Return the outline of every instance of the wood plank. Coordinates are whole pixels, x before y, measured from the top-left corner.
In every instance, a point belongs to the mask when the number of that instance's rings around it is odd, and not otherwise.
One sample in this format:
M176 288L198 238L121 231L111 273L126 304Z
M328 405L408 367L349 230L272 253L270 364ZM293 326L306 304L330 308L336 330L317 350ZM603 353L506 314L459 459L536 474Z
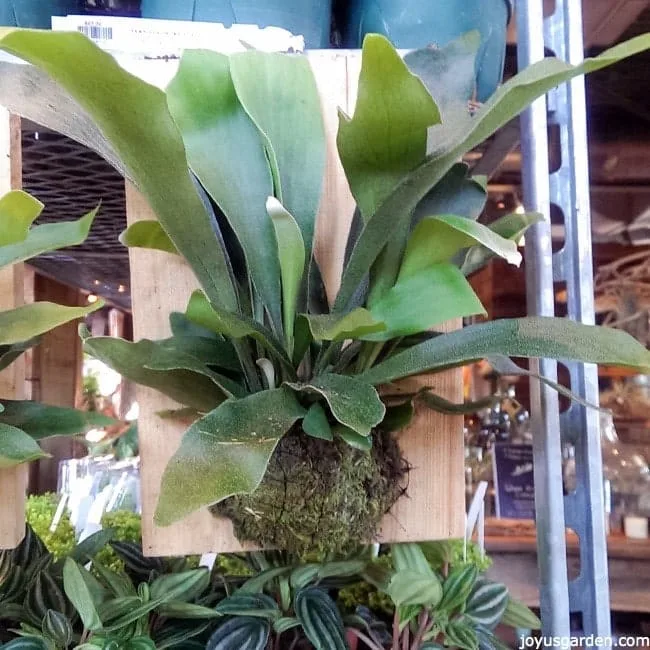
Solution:
M33 351L32 360L32 399L54 406L75 407L79 401L81 384L82 364L82 344L78 332L78 320L65 324L43 335L41 342ZM51 458L44 459L32 464L30 468L30 491L40 493L56 491L59 462L77 456L86 450L70 437L58 437L41 442L41 447L50 454ZM68 306L79 306L84 303L79 291L36 273L34 280L34 299L38 301L48 301Z
M650 563L650 541L646 540L629 539L621 534L608 536L607 541L608 557L611 559L636 560ZM490 556L497 553L536 553L536 538L532 536L486 536L485 541L486 552ZM567 555L574 556L579 553L579 541L577 535L570 533L567 537Z
M413 467L409 480L409 493L385 519L381 537L382 541L409 541L463 536L464 526L464 499L462 417L447 418L431 412L421 412L410 428L400 438L404 454ZM175 407L174 403L150 389L138 387L140 447L141 457L143 548L148 555L173 555L193 553L239 551L242 547L233 535L231 522L214 518L207 510L195 513L177 524L163 528L155 527L153 519L162 473L181 440L184 428L156 417L155 412ZM339 286L347 233L355 205L336 154L337 109L339 105L350 112L350 102L356 95L359 61L337 52L319 52L311 55L318 87L321 94L328 140L328 166L325 176L322 205L317 226L316 256L321 266L329 299L333 299ZM175 257L145 250L130 250L131 262L134 338L161 338L169 335L168 316L170 311L184 309L190 292L197 287L196 279L183 262ZM127 185L127 216L129 222L156 218L143 198L132 186ZM449 399L458 400L463 397L460 371L432 378L438 389Z
M0 523L0 549L16 547L24 535L24 504L27 478L27 469L25 465L14 469L0 470ZM20 185L20 122L0 106L0 195ZM0 270L0 311L13 308L23 303L23 265L15 265ZM18 399L24 398L25 371L24 360L20 358L0 374L0 397Z
M611 558L609 564L610 608L615 612L650 613L650 599L648 595L647 585L650 578L650 563L645 560L638 561L622 560ZM529 553L512 553L491 551L490 556L493 563L487 573L488 577L507 586L512 596L520 600L530 607L539 608L539 575L537 557L534 551ZM573 576L579 571L578 558L573 556L569 561L569 570Z
M409 476L407 496L399 500L385 519L379 540L385 542L411 542L463 537L465 524L465 506L463 417L443 415L425 407L419 406L410 426L401 432L399 438L400 446L411 467ZM446 372L409 378L382 391L384 395L416 392L423 387L430 387L438 394L453 402L459 403L464 400L461 368ZM460 321L445 324L443 330L450 331L461 326Z

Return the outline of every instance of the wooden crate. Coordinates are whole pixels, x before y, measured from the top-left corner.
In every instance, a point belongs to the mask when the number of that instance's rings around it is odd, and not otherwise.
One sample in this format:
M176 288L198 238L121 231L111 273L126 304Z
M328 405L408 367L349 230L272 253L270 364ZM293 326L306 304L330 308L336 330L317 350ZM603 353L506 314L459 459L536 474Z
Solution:
M462 417L450 417L423 410L401 437L402 450L414 468L410 475L408 493L385 518L381 534L382 541L419 541L463 536L465 518ZM239 551L242 547L234 536L229 521L215 518L206 510L195 513L177 524L163 528L154 526L153 520L162 473L179 444L183 433L183 427L157 417L154 413L175 406L170 400L147 388L139 387L138 391L143 515L143 547L148 555L174 555L195 553ZM320 263L330 299L336 294L341 273L346 237L355 206L336 152L337 108L341 107L349 114L354 103L360 63L360 55L325 51L309 54L321 96L328 139L328 161L321 210L317 227L316 256ZM155 339L169 336L168 314L175 310L184 310L191 291L197 287L197 282L190 270L181 260L163 253L132 249L130 253L134 332L135 340L145 337ZM439 392L450 400L462 400L462 375L459 369L427 379L427 385L435 384ZM145 200L131 187L127 185L127 215L129 222L155 218Z
M0 470L0 549L13 548L20 542L24 534L25 523L25 496L27 476L27 466L21 466L14 469ZM9 114L4 108L0 107L0 196L13 188L20 187L20 121ZM23 303L23 265L15 265L10 267L0 270L0 311L11 309ZM8 399L19 399L23 397L25 374L23 358L19 358L16 362L0 373L0 397Z

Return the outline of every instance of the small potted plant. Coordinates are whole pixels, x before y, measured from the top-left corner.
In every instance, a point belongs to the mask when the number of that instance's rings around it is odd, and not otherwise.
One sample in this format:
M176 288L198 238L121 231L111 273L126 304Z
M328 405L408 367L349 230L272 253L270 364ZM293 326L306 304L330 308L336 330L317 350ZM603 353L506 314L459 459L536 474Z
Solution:
M406 49L422 48L428 46L442 47L466 33L476 30L480 35L481 45L476 59L477 99L482 102L487 100L494 92L502 79L505 57L507 27L512 11L511 0L350 0L341 2L341 21L345 47L359 48L367 33L381 33L387 36L396 47Z
M239 539L287 549L346 548L375 536L385 513L403 494L404 466L394 432L405 427L413 413L412 398L447 413L474 406L451 404L427 389L393 404L382 398L385 386L402 378L461 366L486 357L542 357L650 368L650 352L623 332L579 324L567 319L527 318L482 323L449 333L435 331L443 322L484 311L465 276L496 254L518 264L517 239L539 215L514 215L487 228L476 221L486 199L485 182L470 177L458 160L558 84L649 48L650 38L644 35L575 66L549 58L511 78L477 111L467 109L474 75L473 58L467 63L470 40L438 51L427 47L404 61L383 35L366 36L355 115L341 115L337 149L359 211L350 233L340 286L330 305L312 248L325 162L325 139L319 98L310 64L304 56L250 51L229 56L207 51L186 51L166 93L132 76L81 34L14 31L0 38L0 48L30 62L48 76L24 104L21 83L33 86L39 71L17 65L0 97L15 113L30 115L39 101L41 121L94 147L133 180L159 219L134 223L121 238L127 245L154 248L184 257L202 288L188 297L186 311L169 315L173 336L160 341L86 337L86 349L131 379L162 392L184 407L163 415L191 424L163 476L156 516L158 525L168 525L208 506L233 520ZM65 116L71 97L84 113L83 128Z
M269 26L282 27L296 35L304 35L306 48L328 48L330 43L331 0L142 0L142 17L153 18L195 21L218 22L230 26L235 23L257 25L263 28Z

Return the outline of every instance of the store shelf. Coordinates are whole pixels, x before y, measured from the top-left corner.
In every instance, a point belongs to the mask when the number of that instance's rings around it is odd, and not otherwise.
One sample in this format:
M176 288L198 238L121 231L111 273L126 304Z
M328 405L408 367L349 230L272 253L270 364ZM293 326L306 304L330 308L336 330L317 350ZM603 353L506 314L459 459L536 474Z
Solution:
M537 558L537 547L534 522L530 521L489 519L486 523L485 549L492 561L489 576L506 584L512 595L531 607L538 608L540 604L539 595L539 572ZM607 542L611 610L615 612L639 613L650 614L650 599L647 586L650 579L650 540L633 540L620 535L610 535ZM567 537L567 562L570 574L575 575L579 574L579 541L574 533L568 532Z
M534 522L529 521L498 519L487 519L486 524L486 536L485 541L487 554L492 555L498 553L536 553L536 532ZM621 534L611 534L607 539L608 558L613 559L623 559L650 562L650 539L640 540L630 539ZM568 555L575 556L579 551L579 541L576 533L568 532L566 538Z

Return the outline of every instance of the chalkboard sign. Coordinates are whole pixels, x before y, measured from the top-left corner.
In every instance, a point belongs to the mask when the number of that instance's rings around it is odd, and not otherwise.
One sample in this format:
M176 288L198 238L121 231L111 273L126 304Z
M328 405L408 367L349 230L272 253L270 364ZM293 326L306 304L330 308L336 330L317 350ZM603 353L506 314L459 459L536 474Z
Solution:
M532 445L501 443L496 443L493 448L493 459L495 494L495 507L497 517L512 519L535 519L533 453Z

